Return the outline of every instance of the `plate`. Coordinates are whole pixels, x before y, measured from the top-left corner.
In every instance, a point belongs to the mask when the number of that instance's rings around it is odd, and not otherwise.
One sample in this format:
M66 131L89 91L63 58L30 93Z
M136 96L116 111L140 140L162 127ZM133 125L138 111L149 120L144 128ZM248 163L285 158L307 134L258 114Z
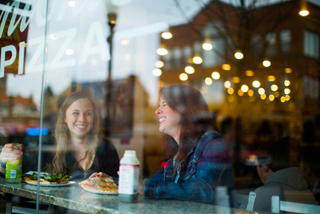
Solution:
M55 187L69 186L74 184L77 182L73 181L68 181L67 183L59 184L48 184L40 183L40 186ZM28 184L37 186L37 182L32 182L23 180Z
M89 192L97 194L113 195L117 195L119 193L109 193L97 191L90 189L89 189L85 187L81 186L82 188Z

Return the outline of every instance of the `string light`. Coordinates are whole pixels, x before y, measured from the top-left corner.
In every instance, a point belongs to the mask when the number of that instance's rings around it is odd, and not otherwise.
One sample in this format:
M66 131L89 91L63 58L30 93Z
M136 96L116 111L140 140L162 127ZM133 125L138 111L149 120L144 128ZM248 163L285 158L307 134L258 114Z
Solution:
M162 71L159 69L154 69L153 72L152 72L154 76L158 76L157 77L162 75Z
M213 49L211 42L210 44L210 39L208 38L206 38L202 46L203 49L206 50L212 50L212 47Z
M228 64L222 64L222 69L227 71L231 70L231 66Z
M162 61L157 61L156 60L155 65L157 68L162 68L164 66L164 62Z
M212 73L211 76L214 80L218 80L220 78L220 74L219 73L215 71L215 72Z
M161 34L161 35L163 39L170 39L174 36L171 35L173 34L168 31L166 31Z
M251 70L246 70L245 74L247 75L245 76L250 76L248 77L253 76L254 76L254 72Z
M240 50L237 50L234 55L235 58L239 60L242 59L243 59L244 55L243 54Z
M179 75L179 79L182 81L186 81L188 79L188 75L186 73L182 73Z
M224 84L225 89L226 88L230 88L231 86L231 82L229 81L225 81Z
M244 92L246 92L250 89L249 88L248 86L244 84L244 85L241 86L241 90Z
M205 79L205 83L208 85L211 85L213 81L212 80L210 77L208 77Z
M254 86L252 87L259 88L261 84L260 83L258 80L254 80L256 81L253 81L252 85Z
M273 91L277 91L278 90L278 86L274 84L272 85L271 86L271 90Z
M201 55L195 55L193 58L193 62L196 64L201 64L203 60L202 59L200 56Z
M259 88L258 91L259 94L261 95L265 93L265 89L263 88Z
M266 61L265 59L262 63L264 67L270 67L271 66L271 62L270 61L266 59Z
M192 74L196 71L195 70L192 66L186 66L185 68L185 72L188 74Z
M289 80L285 80L284 83L285 86L290 86L290 81Z
M168 51L165 47L165 45L161 44L159 48L158 48L156 52L157 52L158 55L163 56L168 54Z

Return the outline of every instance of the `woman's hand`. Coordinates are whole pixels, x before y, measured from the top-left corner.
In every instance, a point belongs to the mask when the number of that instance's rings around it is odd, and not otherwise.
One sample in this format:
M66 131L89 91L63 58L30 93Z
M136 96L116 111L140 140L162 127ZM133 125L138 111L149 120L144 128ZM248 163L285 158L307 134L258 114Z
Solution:
M16 160L20 158L23 154L22 150L23 146L22 144L18 144L20 145L18 146L15 144L5 144L0 154L0 159L1 171L4 172L6 167L5 166L7 162L15 161Z
M21 143L18 147L16 144L5 144L0 154L0 161L3 163L5 163L19 159L23 154L22 149L23 147Z
M110 177L108 175L102 172L98 172L100 173L94 173L88 178L101 177Z

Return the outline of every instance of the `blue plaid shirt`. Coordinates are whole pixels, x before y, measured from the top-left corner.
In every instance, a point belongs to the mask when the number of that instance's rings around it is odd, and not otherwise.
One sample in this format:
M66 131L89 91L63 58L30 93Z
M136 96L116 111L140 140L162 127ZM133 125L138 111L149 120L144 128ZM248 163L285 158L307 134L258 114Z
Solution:
M215 186L226 186L230 188L234 188L234 180L230 155L227 145L225 144L221 135L215 131L211 130L203 134L196 145L189 153L190 157L185 174L183 175L183 179L179 179L180 175L182 161L178 166L176 176L173 178L173 160L168 160L169 166L161 171L153 175L151 179L145 179L144 194L144 198L165 199L175 199L195 201L209 203L213 203L215 194Z

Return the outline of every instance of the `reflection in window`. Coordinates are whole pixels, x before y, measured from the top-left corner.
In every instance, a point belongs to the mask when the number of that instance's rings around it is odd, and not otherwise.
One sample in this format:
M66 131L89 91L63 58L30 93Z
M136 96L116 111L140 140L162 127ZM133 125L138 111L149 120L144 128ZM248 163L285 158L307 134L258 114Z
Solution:
M181 51L180 47L175 47L173 50L174 65L176 67L178 67L180 64L181 55Z
M222 24L220 22L216 21L212 21L207 23L206 23L204 27L203 26L202 35L204 37L209 37L218 36L222 34L223 32L224 34L224 29Z
M282 55L289 54L291 50L291 34L290 30L282 30L280 33L280 37L281 53Z
M276 49L275 43L276 45L276 33L274 32L270 32L266 34L265 41L265 45L266 55L269 56L274 56L276 54L276 50L275 47Z
M304 31L304 53L305 55L310 57L319 58L319 35L310 31L306 31L308 30Z
M187 63L189 58L193 57L192 56L192 51L190 46L189 45L185 45L187 46L184 46L183 52L184 56L184 63Z
M212 67L223 62L221 56L224 55L224 40L222 39L211 39L210 42L212 44L213 48L212 50L203 50L203 67Z
M200 54L202 50L202 45L200 41L195 41L194 44L194 53L196 54Z
M252 53L254 58L258 59L260 57L261 53L261 39L260 35L253 35L252 40Z
M164 69L170 69L171 67L171 60L172 56L171 58L172 52L169 48L168 50L168 54L163 56L164 65Z

